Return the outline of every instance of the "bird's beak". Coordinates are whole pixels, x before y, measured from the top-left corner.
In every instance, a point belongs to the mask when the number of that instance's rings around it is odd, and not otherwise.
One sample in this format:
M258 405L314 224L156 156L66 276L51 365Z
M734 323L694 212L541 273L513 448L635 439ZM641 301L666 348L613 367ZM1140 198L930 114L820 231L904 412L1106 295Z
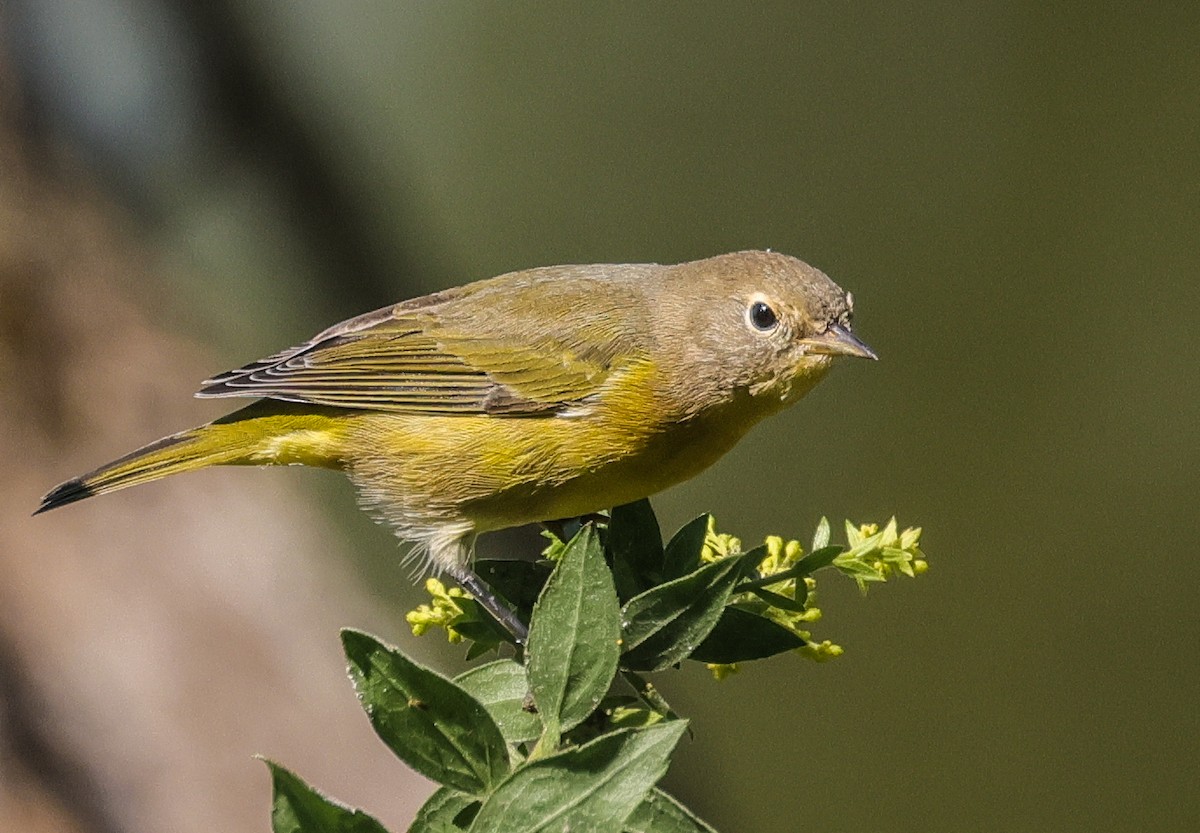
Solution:
M864 342L859 339L848 329L838 324L831 324L825 333L801 340L800 343L806 345L810 353L833 355L844 355L877 360L878 356Z

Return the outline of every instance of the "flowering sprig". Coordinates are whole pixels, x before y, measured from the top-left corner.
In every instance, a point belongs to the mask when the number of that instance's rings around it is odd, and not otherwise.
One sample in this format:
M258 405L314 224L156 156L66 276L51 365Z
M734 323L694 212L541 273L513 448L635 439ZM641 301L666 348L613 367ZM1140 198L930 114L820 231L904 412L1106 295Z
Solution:
M872 583L884 582L895 574L915 577L927 571L928 565L920 546L921 528L900 529L894 516L885 525L844 523L847 545L830 545L831 527L827 519L821 517L807 553L800 541L772 534L764 539L761 558L749 576L734 588L726 604L772 621L798 638L795 652L820 663L843 655L843 647L829 640L815 640L809 628L823 617L817 602L816 572L829 568L855 580L864 593ZM479 627L479 613L471 596L458 587L447 587L435 577L425 583L432 599L405 616L416 636L432 628L444 628L451 643L472 639L475 654L498 646L496 638ZM697 563L705 565L748 554L738 537L718 531L713 517L709 515ZM548 543L541 556L548 562L557 562L567 548L560 535L545 532ZM721 679L740 670L738 662L706 663L715 678Z
M711 833L712 828L655 785L688 726L647 676L691 660L706 663L718 679L738 670L738 663L795 651L820 662L843 653L830 640L815 641L807 629L820 618L814 573L827 568L853 578L862 588L896 575L916 576L926 570L919 529L900 530L894 519L884 526L846 524L846 545L830 545L830 523L822 518L807 553L799 541L773 535L749 551L732 535L718 532L710 515L693 518L665 542L648 500L615 507L610 515L551 525L555 534L540 560L475 560L475 580L489 588L498 604L510 606L503 624L469 594L432 577L424 585L431 598L406 616L415 635L443 627L451 641L468 643L467 660L512 645L512 656L478 665L451 680L360 630L341 633L349 672L368 719L385 744L413 769L442 785L421 809L410 831L543 830L549 819L564 830L637 830L646 833ZM282 767L270 764L275 790L272 817L276 833L386 832L372 817L327 798Z
M822 518L813 537L811 553L806 557L799 540L785 540L780 536L768 536L764 542L766 554L758 566L759 577L738 587L742 592L732 597L729 604L765 616L805 641L795 652L818 662L829 661L842 655L845 649L829 640L815 641L806 626L821 620L822 612L816 605L816 581L812 573L829 566L854 579L865 593L870 582L883 582L896 573L914 577L927 571L928 565L919 546L921 528L907 528L900 532L894 516L881 531L876 523L856 525L846 520L847 548L829 546L831 531L827 518ZM709 561L740 554L741 542L735 537L717 532L711 516L702 559ZM738 664L709 663L707 667L718 680L738 671Z

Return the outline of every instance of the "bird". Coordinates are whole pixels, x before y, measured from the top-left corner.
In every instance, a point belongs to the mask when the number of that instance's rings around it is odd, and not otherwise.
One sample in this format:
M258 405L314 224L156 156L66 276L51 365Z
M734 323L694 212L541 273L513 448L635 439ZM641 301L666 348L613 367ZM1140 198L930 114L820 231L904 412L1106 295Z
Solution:
M196 395L202 398L251 398L256 401L212 422L165 437L51 489L34 514L181 472L219 465L305 465L340 470L355 484L364 508L391 526L431 569L451 575L512 631L524 627L470 569L475 539L481 533L530 523L585 516L652 495L699 474L733 447L754 424L794 403L825 376L836 356L878 358L852 331L853 297L820 270L781 252L751 250L675 264L603 264L550 266L517 271L414 298L343 321L296 346L206 380Z

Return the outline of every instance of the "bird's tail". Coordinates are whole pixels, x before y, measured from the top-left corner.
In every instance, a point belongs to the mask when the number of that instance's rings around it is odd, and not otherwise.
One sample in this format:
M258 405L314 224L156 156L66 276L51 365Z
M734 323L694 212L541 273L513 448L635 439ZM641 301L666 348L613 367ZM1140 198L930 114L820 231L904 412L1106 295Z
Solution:
M332 409L284 403L272 400L261 400L245 408L211 423L163 438L79 477L61 484L44 496L36 514L87 498L162 478L172 474L218 465L252 465L301 464L341 469L341 424Z

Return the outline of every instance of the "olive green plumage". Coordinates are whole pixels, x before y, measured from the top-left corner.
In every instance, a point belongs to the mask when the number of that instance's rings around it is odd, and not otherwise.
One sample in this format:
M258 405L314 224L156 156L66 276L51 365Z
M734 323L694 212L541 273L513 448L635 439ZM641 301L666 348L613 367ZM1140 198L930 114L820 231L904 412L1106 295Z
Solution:
M366 504L393 525L401 538L423 546L436 566L464 575L474 537L480 531L583 514L649 495L694 475L720 457L755 423L798 399L825 375L835 354L874 357L850 332L851 298L821 272L789 256L751 250L678 265L598 265L549 267L516 272L418 298L348 320L295 347L206 381L199 397L254 397L260 400L220 420L158 441L51 491L38 511L179 472L214 465L306 464L344 470L358 487Z

